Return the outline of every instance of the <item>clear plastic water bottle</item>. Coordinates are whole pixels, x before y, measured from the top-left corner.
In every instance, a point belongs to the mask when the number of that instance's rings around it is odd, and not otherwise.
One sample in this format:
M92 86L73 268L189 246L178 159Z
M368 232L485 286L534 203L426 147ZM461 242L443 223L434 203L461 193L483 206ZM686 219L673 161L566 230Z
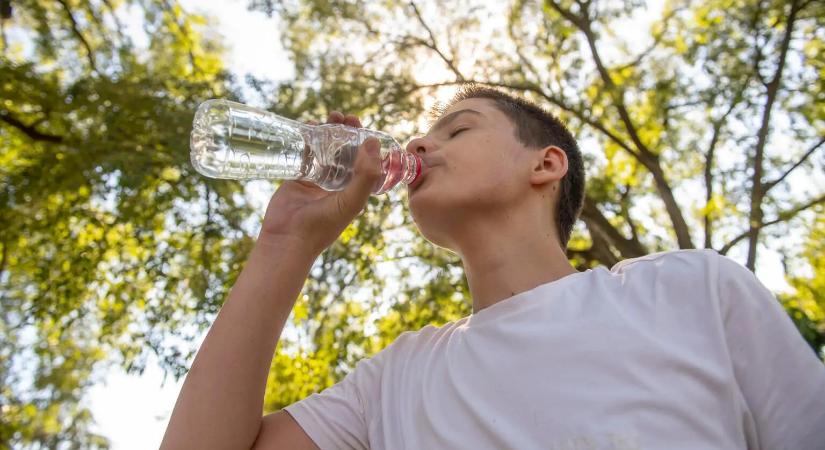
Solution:
M383 132L337 124L310 125L279 116L270 112L227 100L213 99L202 102L196 113L190 138L191 162L198 172L208 177L227 179L272 179L309 181L328 191L341 191L351 179L357 148L367 137L374 136L380 140L383 176L373 190L373 194L383 194L400 183L410 184L422 173L422 163L419 156L404 151L395 139Z

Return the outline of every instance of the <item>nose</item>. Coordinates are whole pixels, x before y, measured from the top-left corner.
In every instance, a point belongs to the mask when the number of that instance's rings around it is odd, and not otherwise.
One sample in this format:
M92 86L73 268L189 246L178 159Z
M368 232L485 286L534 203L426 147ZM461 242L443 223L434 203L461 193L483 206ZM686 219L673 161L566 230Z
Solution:
M406 146L406 151L410 153L414 153L420 155L427 152L430 145L428 141L423 137L413 138Z

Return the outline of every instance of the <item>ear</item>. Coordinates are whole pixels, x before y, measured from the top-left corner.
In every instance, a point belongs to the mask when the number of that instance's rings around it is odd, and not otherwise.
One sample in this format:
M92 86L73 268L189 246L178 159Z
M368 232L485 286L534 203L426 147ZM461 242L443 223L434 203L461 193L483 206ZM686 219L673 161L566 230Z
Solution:
M568 160L565 152L557 146L549 146L538 151L535 151L536 155L533 164L530 175L530 182L534 185L542 185L547 183L558 182L565 176L568 170Z

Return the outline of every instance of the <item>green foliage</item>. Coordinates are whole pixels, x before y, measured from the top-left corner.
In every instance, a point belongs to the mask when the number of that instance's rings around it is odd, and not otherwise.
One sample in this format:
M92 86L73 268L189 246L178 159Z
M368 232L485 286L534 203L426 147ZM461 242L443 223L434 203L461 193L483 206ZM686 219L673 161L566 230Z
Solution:
M795 322L801 333L821 359L825 362L825 261L823 257L825 253L825 211L820 210L818 217L811 227L806 245L798 253L797 258L785 264L801 264L805 268L795 268L794 272L800 274L789 276L788 280L795 290L794 295L783 295L781 299L790 316Z
M646 6L638 2L518 1L507 4L469 0L428 3L348 0L252 1L248 6L281 17L283 42L296 68L296 79L278 83L249 77L246 82L280 114L302 120L322 120L332 109L358 115L366 127L388 130L403 142L421 129L427 97L467 80L512 91L551 107L582 138L588 170L587 203L570 245L569 258L581 269L661 250L702 246L733 254L768 247L786 257L786 277L796 292L780 298L812 347L821 351L823 337L822 192L804 186L819 171L825 126L824 10L819 2L738 0L672 1L651 25L646 50L633 54L619 24L638 20ZM194 339L213 320L254 241L247 218L256 219L240 183L207 179L192 171L187 140L197 103L211 97L237 98L231 77L223 70L221 44L201 32L210 20L185 13L174 0L15 1L14 19L5 22L0 65L0 312L0 445L24 448L106 448L107 441L89 430L93 419L83 398L102 370L114 364L138 373L153 354L173 376L184 375ZM379 352L403 332L455 320L470 313L470 294L458 257L423 240L410 221L400 192L371 199L367 208L315 264L273 359L264 410L278 409L337 382L362 358ZM130 9L140 14L146 43L125 34L124 15ZM809 229L801 250L783 247L781 236L798 234L797 229ZM24 45L12 43L11 35L24 36ZM433 80L433 67L448 73Z
M114 363L138 373L152 354L173 374L182 375L192 350L188 343L206 326L221 303L252 243L237 218L251 215L238 183L212 183L193 172L188 158L188 134L196 104L206 98L230 95L218 44L201 38L195 29L204 24L203 18L185 15L174 1L97 2L63 1L15 1L13 20L4 23L4 39L14 33L26 39L4 42L0 65L0 172L2 179L0 194L0 287L2 314L0 362L0 402L3 416L0 427L3 444L18 448L106 448L106 440L88 430L92 418L84 399L85 391L97 381L99 372ZM122 18L129 7L142 14L148 41L146 48L137 47L123 32Z

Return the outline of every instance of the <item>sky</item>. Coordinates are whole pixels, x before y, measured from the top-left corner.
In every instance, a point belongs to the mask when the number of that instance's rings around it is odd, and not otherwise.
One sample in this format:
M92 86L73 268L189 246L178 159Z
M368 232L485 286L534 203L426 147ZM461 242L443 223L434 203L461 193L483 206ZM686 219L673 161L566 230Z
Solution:
M116 367L105 373L104 380L90 390L90 406L97 424L94 430L110 439L114 450L151 449L159 446L183 380L164 379L163 373L154 360L150 362L142 375L128 375ZM277 18L267 18L264 14L246 11L247 0L223 1L181 0L186 11L206 13L217 21L213 30L221 34L228 48L227 63L230 70L242 77L247 74L270 80L282 80L292 76L292 67L279 41ZM783 273L780 261L766 252L761 255L759 276L772 290L785 288L784 279L775 275ZM434 58L422 67L420 82L433 82L445 79L445 71ZM251 183L252 196L261 212L272 192ZM642 20L649 20L661 11L661 5L653 3ZM638 23L628 24L627 33L645 33L647 27ZM127 26L140 28L137 22L126 20ZM441 95L450 95L448 90ZM730 255L739 259L738 255Z

